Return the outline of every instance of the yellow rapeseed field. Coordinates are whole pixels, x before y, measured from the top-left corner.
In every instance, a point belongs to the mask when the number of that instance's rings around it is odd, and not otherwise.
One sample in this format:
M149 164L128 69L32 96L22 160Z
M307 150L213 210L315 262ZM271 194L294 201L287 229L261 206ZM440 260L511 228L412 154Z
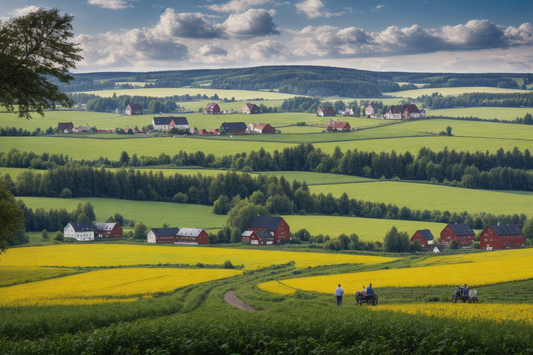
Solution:
M278 281L270 281L268 282L262 283L257 285L258 288L264 291L270 292L273 293L286 295L290 295L294 294L296 290L283 284Z
M448 255L441 255L428 258L417 263L417 266L426 266L435 265L452 264L476 262L481 262L497 260L514 260L520 258L529 257L533 257L533 248L526 248L520 249L497 250L488 252L482 251L477 253Z
M379 290L379 287L414 287L437 286L457 286L466 282L469 286L477 286L528 279L533 278L533 270L531 266L533 262L533 255L514 259L502 259L493 261L410 268L381 270L357 273L341 274L292 279L281 281L288 286L303 290L325 293L332 293L338 283L343 284L344 290L349 294L353 294L363 286L372 283L375 289Z
M77 273L76 269L69 268L31 267L0 267L0 287L8 286L22 283L31 282L48 279L56 277L71 275Z
M135 245L83 244L11 249L1 256L0 266L54 266L77 267L99 267L166 264L187 264L194 265L198 263L222 265L228 259L235 265L245 265L246 269L256 269L269 266L273 264L284 264L294 260L296 267L304 268L309 266L330 265L349 263L359 264L375 264L387 262L398 259L386 257L298 252L273 251L266 248L261 250L252 250L220 248L185 246Z
M501 322L513 321L514 322L520 322L528 326L533 325L533 305L529 304L470 304L466 303L450 304L445 304L433 303L431 304L416 304L394 305L381 305L377 307L370 307L374 311L386 311L401 312L416 315L420 315L456 319L464 321L473 320L481 320Z
M184 286L234 276L242 273L241 271L224 269L181 269L159 268L129 268L125 269L109 269L18 285L1 288L0 307L34 305L47 305L56 304L60 305L87 304L122 301L130 301L136 298L150 295L156 293L169 292Z

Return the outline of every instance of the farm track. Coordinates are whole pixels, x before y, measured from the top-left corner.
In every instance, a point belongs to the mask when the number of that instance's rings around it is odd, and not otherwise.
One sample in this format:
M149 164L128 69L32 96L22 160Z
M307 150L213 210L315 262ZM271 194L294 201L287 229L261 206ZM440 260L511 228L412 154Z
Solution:
M228 303L243 310L251 312L257 312L257 310L246 304L238 299L235 294L235 291L227 291L224 295L224 300Z

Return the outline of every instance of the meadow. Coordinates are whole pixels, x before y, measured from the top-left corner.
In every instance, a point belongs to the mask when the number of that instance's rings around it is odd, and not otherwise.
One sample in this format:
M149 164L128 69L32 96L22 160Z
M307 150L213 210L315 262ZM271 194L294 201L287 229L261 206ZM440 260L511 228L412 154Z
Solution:
M486 212L496 214L524 214L529 217L533 217L533 193L524 194L520 193L515 194L508 191L504 193L491 190L483 190L460 188L450 186L418 183L387 181L378 181L358 184L315 185L310 187L311 193L331 193L336 197L340 197L345 191L350 198L367 201L389 203L394 204L400 207L406 206L413 210L436 210L454 212L466 211L472 213Z
M527 92L526 90L518 89L511 89L491 87L439 87L435 88L423 88L414 90L410 90L400 91L392 93L387 94L403 98L415 98L419 97L423 95L431 95L436 92L440 93L444 96L461 95L459 94L480 92L485 93L508 93L523 92Z
M16 284L33 282L75 274L79 271L74 268L55 268L49 267L45 268L37 267L8 267L0 266L0 287L10 286Z
M517 117L523 118L528 113L533 114L533 108L529 107L522 108L512 107L471 107L467 108L456 108L448 109L426 110L428 116L462 117L477 117L484 120L491 120L495 119L502 120L510 120L514 121Z

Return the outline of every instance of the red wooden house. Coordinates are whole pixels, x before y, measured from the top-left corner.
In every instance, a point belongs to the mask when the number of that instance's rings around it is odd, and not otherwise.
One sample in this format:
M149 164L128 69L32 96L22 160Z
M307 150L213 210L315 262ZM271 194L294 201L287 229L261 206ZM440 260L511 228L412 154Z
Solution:
M182 228L176 235L174 243L177 244L186 244L191 245L208 244L208 233L204 229L188 228Z
M241 234L241 241L248 243L252 245L270 245L274 244L274 237L272 233L267 231L261 230L247 230Z
M139 115L143 114L143 110L141 105L137 104L131 104L126 107L125 111L124 111L126 115Z
M426 248L429 245L433 245L434 243L434 237L430 230L426 229L422 230L417 230L410 240L412 242L416 241Z
M95 226L97 231L95 235L96 239L106 239L110 238L114 239L119 238L123 238L123 230L121 226L117 223L96 223Z
M269 133L276 133L276 129L269 124L265 123L260 123L254 126L254 133L258 133L262 134Z
M289 226L282 217L253 216L252 216L250 220L248 225L247 230L252 231L267 231L272 233L274 237L274 244L276 244L279 240L283 242L288 242L290 239L290 228Z
M350 131L351 126L350 126L348 122L336 121L330 120L327 124L327 130L330 131Z
M485 250L502 249L524 247L525 245L525 238L522 232L518 226L514 224L498 224L496 225L490 225L484 229L480 236L480 247Z
M63 122L65 123L59 122L58 124L58 128L61 134L62 133L72 133L73 129L74 131L74 126L72 122Z
M206 107L204 111L204 114L220 114L220 110L221 112L219 105L216 103L209 103Z
M475 239L475 233L469 225L462 223L457 223L455 224L449 224L441 231L440 236L440 242L445 243L450 243L452 239L458 242L460 248L467 246L471 246Z
M179 231L179 228L153 228L148 232L147 237L147 243L174 243L176 239L176 236Z
M330 106L319 106L317 110L317 116L323 117L330 116L336 116L336 114L334 108Z
M262 111L260 107L254 104L246 103L241 110L241 113L246 114L257 114L262 113Z

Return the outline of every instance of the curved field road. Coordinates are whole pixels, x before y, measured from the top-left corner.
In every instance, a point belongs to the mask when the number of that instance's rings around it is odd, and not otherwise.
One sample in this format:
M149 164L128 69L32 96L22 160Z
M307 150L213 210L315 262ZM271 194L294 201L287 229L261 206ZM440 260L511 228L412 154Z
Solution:
M224 294L224 300L228 303L241 309L252 312L257 312L257 310L239 300L236 296L234 291L229 291Z

